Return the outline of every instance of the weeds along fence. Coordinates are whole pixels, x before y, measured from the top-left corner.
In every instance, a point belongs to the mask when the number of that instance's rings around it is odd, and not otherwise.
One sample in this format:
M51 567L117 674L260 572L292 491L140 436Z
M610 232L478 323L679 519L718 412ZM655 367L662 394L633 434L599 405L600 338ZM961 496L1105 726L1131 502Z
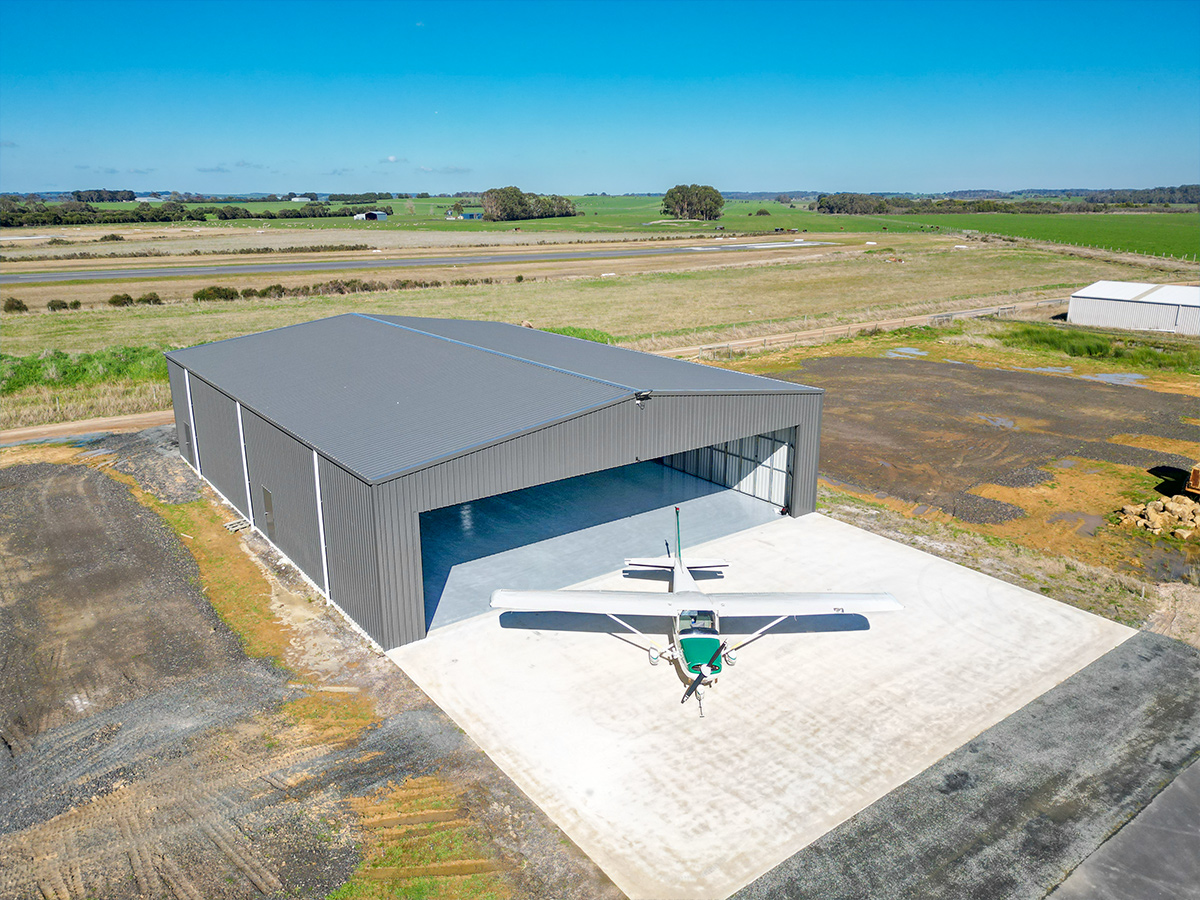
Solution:
M666 350L654 351L657 355L690 357L700 359L714 359L731 358L735 355L802 344L818 343L910 327L928 326L933 327L945 326L962 319L1013 316L1020 309L1035 309L1066 304L1070 298L1055 298L959 311L945 312L866 322L852 323L807 330Z

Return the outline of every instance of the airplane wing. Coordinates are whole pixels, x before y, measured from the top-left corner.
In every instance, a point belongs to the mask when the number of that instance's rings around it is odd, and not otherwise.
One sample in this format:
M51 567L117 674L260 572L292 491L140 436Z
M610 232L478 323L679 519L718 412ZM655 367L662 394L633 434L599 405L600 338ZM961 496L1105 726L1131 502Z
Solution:
M809 593L766 592L762 593L713 593L706 596L719 616L726 617L739 617L802 615L855 614L903 610L903 606L889 593Z
M502 590L495 590L491 597L491 607L518 611L567 612L624 615L652 615L668 617L678 615L681 608L678 601L679 595L641 591L589 591L585 590L543 591Z
M883 612L903 609L900 603L888 593L748 593L678 594L631 591L532 591L496 590L491 597L491 607L518 611L569 612L603 614L673 616L690 609L711 609L720 616L745 617Z

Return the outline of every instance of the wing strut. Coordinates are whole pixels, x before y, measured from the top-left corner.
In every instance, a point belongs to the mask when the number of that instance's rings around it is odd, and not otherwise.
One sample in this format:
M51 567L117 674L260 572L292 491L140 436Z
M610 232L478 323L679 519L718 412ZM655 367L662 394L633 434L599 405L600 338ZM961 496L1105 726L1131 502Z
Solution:
M752 633L749 637L734 647L730 648L730 652L738 650L762 636L766 632L791 616L787 615L783 615L775 619L765 626Z
M658 647L650 637L627 623L617 616L610 613L605 613L606 616L640 637L648 641L654 649L659 651L660 654L664 652Z

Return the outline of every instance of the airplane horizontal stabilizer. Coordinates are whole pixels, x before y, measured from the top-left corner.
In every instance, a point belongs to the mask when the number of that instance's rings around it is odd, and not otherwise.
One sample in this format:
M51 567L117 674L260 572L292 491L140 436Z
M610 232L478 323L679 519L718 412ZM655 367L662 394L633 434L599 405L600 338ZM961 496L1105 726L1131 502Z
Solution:
M631 566L665 569L670 570L674 569L675 559L668 557L659 557L655 558L629 558L625 560L625 566ZM693 559L685 558L683 562L686 569L704 569L728 567L729 563L725 560L715 559Z

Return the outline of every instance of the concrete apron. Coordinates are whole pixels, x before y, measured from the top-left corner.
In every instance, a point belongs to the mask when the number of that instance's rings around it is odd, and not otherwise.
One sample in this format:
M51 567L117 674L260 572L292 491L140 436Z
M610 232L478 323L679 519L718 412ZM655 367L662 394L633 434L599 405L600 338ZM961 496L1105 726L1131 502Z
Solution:
M666 664L653 669L628 635L506 629L495 612L454 624L388 654L631 898L721 898L733 893L950 752L1135 634L1134 630L814 513L800 519L783 518L691 549L689 555L725 557L732 564L724 580L702 583L706 591L794 590L891 591L907 609L871 617L870 630L771 634L746 647L705 698L705 718L699 718L694 700L681 706L682 682ZM618 571L575 587L665 590L666 584L625 579Z

